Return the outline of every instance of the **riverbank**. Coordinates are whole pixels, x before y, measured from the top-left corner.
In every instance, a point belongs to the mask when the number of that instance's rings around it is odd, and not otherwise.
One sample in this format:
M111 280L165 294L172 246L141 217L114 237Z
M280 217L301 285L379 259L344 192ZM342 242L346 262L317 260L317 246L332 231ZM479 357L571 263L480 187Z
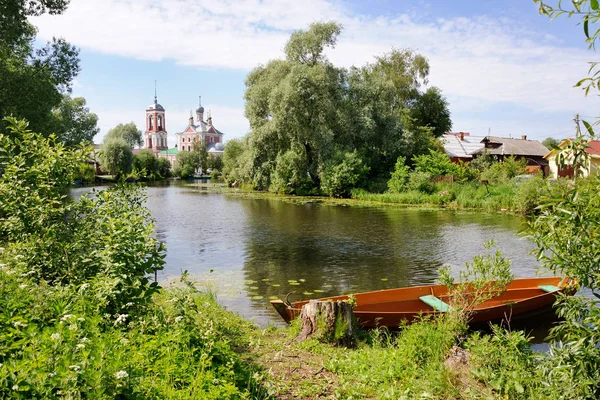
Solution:
M350 198L337 198L321 196L311 196L285 195L262 191L256 191L249 189L229 188L223 184L215 184L207 183L205 187L209 190L234 196L249 198L271 198L297 204L319 203L329 205L374 207L381 206L399 206L429 209L443 209L515 214L522 215L531 214L538 205L542 196L549 192L543 178L534 177L523 182L515 182L504 184L495 184L485 185L478 182L460 183L440 183L435 185L435 190L431 193L425 193L417 191L410 191L399 193L373 193L358 189L352 190Z

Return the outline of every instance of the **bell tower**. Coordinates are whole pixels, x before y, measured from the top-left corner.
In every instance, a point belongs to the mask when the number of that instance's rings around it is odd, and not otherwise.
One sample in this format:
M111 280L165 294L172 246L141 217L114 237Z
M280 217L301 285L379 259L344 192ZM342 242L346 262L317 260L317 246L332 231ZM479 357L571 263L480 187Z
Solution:
M146 118L145 122L146 126L145 135L145 148L152 150L156 156L159 151L168 149L165 115L165 108L157 102L156 81L155 82L155 90L154 103L148 106L146 110Z

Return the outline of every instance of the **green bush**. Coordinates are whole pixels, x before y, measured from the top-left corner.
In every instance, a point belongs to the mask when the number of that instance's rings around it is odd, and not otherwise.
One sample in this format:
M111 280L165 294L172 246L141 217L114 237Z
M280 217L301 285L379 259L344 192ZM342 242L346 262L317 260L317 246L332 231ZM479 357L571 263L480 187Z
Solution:
M147 279L164 265L164 247L154 237L153 222L147 209L143 207L145 193L138 187L116 186L106 191L95 191L74 201L66 201L64 193L89 152L89 148L69 149L49 138L28 131L26 123L7 118L9 135L0 134L0 238L0 398L86 398L103 399L126 398L200 398L211 399L264 397L256 383L253 369L242 361L234 349L248 345L250 325L219 307L213 296L189 288L175 288L163 291Z
M95 169L93 165L86 163L81 163L78 170L75 175L75 180L78 180L84 183L90 183L94 182L95 178Z
M541 175L536 175L522 181L514 183L517 185L515 199L515 207L522 213L528 215L532 215L540 204L542 196L548 193L546 182Z
M131 172L133 157L130 145L123 139L119 138L109 139L111 138L105 140L101 146L101 149L99 157L102 170L112 175L120 176Z
M429 173L417 171L414 171L409 174L409 181L407 186L409 190L417 191L428 194L432 194L436 190L436 186L434 182L432 182L432 177Z
M393 170L391 178L388 182L388 191L391 193L398 193L403 192L407 189L407 185L409 178L409 174L410 168L406 164L406 157L401 156L397 159L394 171Z
M431 177L450 176L458 175L458 166L452 162L446 153L440 150L430 150L430 154L416 156L412 158L414 165L414 170L418 172L429 174Z
M351 153L346 153L337 157L335 162L327 164L324 170L321 174L321 190L327 195L335 197L349 197L352 189L360 185L365 178L369 170L356 151Z

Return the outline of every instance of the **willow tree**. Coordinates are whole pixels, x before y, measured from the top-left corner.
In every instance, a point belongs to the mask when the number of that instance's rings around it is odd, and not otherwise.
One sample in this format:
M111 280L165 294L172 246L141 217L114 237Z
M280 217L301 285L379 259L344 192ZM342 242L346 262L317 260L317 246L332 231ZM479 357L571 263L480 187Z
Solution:
M375 62L360 68L345 69L336 67L329 61L325 53L326 49L335 47L342 28L338 23L312 23L308 30L294 31L285 47L285 59L272 61L253 70L247 77L245 98L246 106L245 112L251 127L243 153L248 179L255 188L291 193L324 193L336 196L348 196L350 188L365 186L367 181L380 177L386 182L398 156L404 155L410 158L427 150L435 131L451 127L446 103L439 91L422 93L421 86L428 81L429 66L426 59L410 50L395 50L376 58ZM420 104L419 113L410 111ZM225 170L229 171L228 160L224 160ZM443 122L433 121L432 115Z

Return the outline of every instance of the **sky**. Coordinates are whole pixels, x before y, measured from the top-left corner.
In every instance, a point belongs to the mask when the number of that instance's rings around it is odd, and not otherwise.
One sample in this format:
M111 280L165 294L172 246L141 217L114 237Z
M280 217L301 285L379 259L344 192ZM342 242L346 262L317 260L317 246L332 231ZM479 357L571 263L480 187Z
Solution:
M119 123L135 122L139 128L144 129L145 108L153 102L155 79L159 103L166 109L166 122L170 147L176 143L175 133L186 128L190 112L198 106L198 96L202 96L202 105L211 112L214 125L225 134L225 140L245 136L250 126L244 115L245 76L256 66L283 57L283 48L291 32L306 28L314 21L337 21L345 27L335 48L327 51L328 58L339 67L362 66L394 48L410 48L425 56L430 62L429 86L439 87L449 103L454 131L464 131L476 135L515 137L527 135L529 139L560 138L574 136L574 114L590 119L598 115L599 98L594 93L585 98L583 91L572 86L587 74L589 63L598 57L586 44L582 29L577 20L562 17L552 21L540 15L533 0L372 0L368 1L316 0L72 0L64 15L35 17L30 20L38 29L38 39L42 41L61 36L80 48L81 70L73 85L73 95L85 97L90 110L98 115L101 131L94 140L99 143L106 132Z

